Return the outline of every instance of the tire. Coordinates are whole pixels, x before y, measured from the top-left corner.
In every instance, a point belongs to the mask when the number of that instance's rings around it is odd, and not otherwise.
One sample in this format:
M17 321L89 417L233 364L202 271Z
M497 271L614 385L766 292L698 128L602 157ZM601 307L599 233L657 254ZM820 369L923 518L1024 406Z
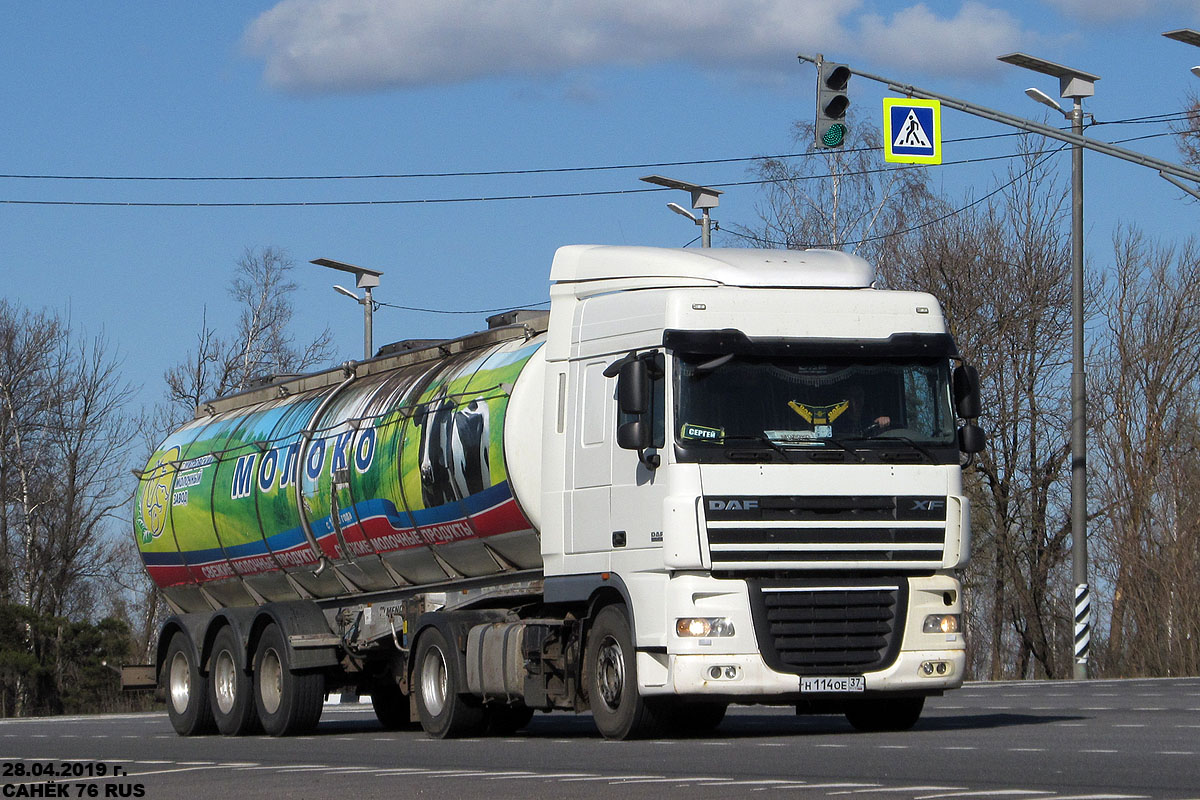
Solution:
M675 704L665 713L667 725L671 733L685 737L709 734L719 727L727 712L728 704L723 702L689 702Z
M521 703L512 705L491 707L486 710L486 731L488 735L499 736L508 736L526 727L534 717L534 710Z
M205 678L200 672L194 652L186 635L177 631L171 638L161 669L159 681L165 693L169 718L176 732L183 736L192 736L212 733L216 730Z
M371 685L370 692L372 707L379 722L385 730L411 730L416 726L411 719L409 696L402 692L390 675L386 675Z
M318 671L293 671L290 666L290 652L284 636L276 624L271 623L263 630L256 648L253 664L254 703L264 731L271 736L282 736L308 732L317 726L322 710L325 692L324 675Z
M642 697L638 690L635 652L629 620L623 605L612 605L602 608L593 621L585 646L584 671L584 685L596 727L605 738L621 740L642 738L661 732L665 716L659 705Z
M258 732L261 728L255 705L251 674L240 667L243 657L240 644L231 627L226 626L220 630L214 640L212 654L210 659L207 689L217 730L225 736L239 736Z
M444 634L436 628L429 628L421 634L415 653L413 680L411 681L422 729L430 736L441 739L480 735L484 733L486 721L483 704L463 694L466 687L459 653L450 646Z
M845 713L846 718L855 729L864 732L906 731L912 728L920 718L925 700L924 696L914 698L895 698L866 701L856 701L847 707Z

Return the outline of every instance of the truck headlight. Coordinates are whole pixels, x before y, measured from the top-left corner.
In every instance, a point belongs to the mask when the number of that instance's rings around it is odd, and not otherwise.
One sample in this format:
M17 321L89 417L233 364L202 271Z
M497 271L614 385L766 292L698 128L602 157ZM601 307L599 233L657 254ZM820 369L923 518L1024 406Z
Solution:
M688 638L721 637L733 636L735 632L734 625L727 618L678 618L676 626L676 632L678 636Z
M927 616L924 621L922 629L924 633L938 633L951 634L960 632L960 615L956 614L936 614Z

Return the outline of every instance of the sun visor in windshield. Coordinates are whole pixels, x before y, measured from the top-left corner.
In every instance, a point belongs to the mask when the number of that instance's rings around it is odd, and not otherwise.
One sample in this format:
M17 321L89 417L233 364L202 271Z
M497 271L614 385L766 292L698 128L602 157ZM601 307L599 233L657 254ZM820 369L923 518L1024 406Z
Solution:
M896 333L885 339L819 338L796 339L792 338L750 337L740 330L730 329L700 331L668 329L664 333L664 346L673 352L687 354L718 355L728 354L762 356L832 356L843 357L866 356L877 358L958 357L957 348L951 336L945 333Z

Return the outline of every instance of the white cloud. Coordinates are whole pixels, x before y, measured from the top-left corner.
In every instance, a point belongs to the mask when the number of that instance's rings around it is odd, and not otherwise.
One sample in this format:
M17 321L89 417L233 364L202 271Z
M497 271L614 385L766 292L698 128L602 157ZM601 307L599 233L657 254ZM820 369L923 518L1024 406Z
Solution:
M953 18L940 19L923 3L895 12L889 20L876 15L864 16L861 21L862 41L867 52L886 53L889 66L926 73L951 74L961 77L982 77L1000 72L996 57L1019 49L1019 45L1026 37L1018 21L1005 11L991 8L973 0L967 0Z
M459 83L494 75L554 76L588 67L676 62L717 70L794 73L796 52L822 52L838 59L870 54L873 64L920 66L925 74L949 67L977 75L992 58L1020 38L1020 28L1009 14L968 0L952 18L940 18L922 4L883 17L862 12L863 0L714 0L682 4L675 0L463 0L283 0L251 23L244 40L250 53L264 60L268 83L289 91L330 92ZM857 12L859 22L847 26Z

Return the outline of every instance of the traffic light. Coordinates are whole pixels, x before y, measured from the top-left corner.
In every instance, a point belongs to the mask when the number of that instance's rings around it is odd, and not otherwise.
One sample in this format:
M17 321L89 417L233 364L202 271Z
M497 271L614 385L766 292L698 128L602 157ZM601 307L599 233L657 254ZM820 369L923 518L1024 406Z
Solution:
M816 114L816 146L834 148L843 146L848 129L845 123L845 116L849 104L847 86L851 73L848 65L823 61L818 64L817 101Z

